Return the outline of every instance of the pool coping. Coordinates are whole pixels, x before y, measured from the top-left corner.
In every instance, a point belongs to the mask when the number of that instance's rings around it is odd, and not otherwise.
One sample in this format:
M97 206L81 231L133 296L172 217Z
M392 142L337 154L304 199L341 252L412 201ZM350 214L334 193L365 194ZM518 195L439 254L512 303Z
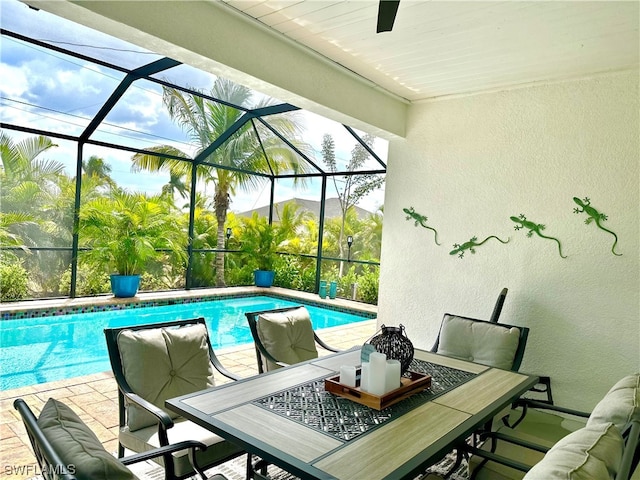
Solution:
M339 298L334 299L322 298L315 294L276 287L264 288L251 286L229 287L140 293L132 298L117 298L112 295L106 295L91 297L33 300L28 301L0 303L0 320L5 320L54 316L60 315L147 307L218 300L248 296L263 295L290 300L297 300L309 304L343 312L356 312L361 315L372 319L377 317L377 306L355 301Z

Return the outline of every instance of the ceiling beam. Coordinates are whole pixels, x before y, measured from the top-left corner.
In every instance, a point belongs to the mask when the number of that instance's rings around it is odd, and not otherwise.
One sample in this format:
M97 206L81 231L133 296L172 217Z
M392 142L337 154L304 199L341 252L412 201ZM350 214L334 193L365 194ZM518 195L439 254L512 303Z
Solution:
M109 0L73 1L27 0L25 3L127 41L178 61L231 80L278 99L323 116L385 138L405 137L407 102L349 70L272 30L221 2L204 0L187 2L176 0L157 2L130 0L115 2Z

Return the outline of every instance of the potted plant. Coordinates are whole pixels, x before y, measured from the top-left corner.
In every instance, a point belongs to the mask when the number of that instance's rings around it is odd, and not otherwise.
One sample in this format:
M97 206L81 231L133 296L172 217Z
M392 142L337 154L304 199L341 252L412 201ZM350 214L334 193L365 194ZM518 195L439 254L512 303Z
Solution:
M278 258L277 249L282 240L282 231L276 226L270 223L263 217L259 217L255 212L253 216L245 221L245 229L242 236L242 243L241 250L245 255L245 261L256 268L253 272L255 285L261 287L272 287L275 277L275 273L274 266Z
M79 229L84 246L90 247L86 260L109 268L113 296L124 298L135 296L139 288L140 276L150 262L158 260L168 253L182 260L185 256L184 244L186 237L169 206L161 197L148 197L143 194L130 194L126 192L116 192L112 198L99 198L88 203L81 209Z

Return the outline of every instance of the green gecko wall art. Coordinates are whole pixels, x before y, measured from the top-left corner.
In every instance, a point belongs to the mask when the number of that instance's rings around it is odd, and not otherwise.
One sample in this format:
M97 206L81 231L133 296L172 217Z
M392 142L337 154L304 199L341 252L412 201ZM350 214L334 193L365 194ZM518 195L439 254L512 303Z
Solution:
M489 239L494 238L500 242L504 244L509 243L509 238L505 242L496 236L490 236L481 242L477 243L477 237L473 236L469 241L462 244L453 244L454 250L450 251L450 255L458 254L458 258L464 258L464 250L469 250L471 254L475 254L475 248L483 244L489 240Z
M593 221L597 226L597 227L609 233L614 236L615 240L610 251L617 256L623 255L615 252L615 248L618 241L617 235L612 231L602 226L601 221L604 221L608 219L606 215L600 212L590 205L590 199L586 196L583 201L577 197L573 197L574 202L580 206L573 209L574 213L587 213L588 217L585 221L585 224L589 224Z
M560 241L554 237L546 236L540 232L546 228L543 224L537 224L533 222L527 220L525 214L520 214L518 217L512 216L509 218L518 225L514 226L515 230L519 230L523 228L529 229L529 232L527 233L527 237L531 238L534 232L542 238L553 240L558 244L559 253L562 258L567 258L562 253Z
M406 220L410 220L413 219L415 226L421 225L423 227L430 230L434 231L435 237L434 237L436 245L442 245L438 242L437 237L438 233L435 229L427 225L427 217L419 214L420 213L415 212L414 207L408 208L403 208L403 212L407 214Z

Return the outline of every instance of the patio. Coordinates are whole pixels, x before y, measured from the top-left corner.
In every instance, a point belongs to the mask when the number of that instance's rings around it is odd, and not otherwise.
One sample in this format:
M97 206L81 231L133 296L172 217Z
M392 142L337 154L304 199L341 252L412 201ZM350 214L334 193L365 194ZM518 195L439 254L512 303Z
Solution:
M172 20L185 31L169 30L179 45L170 44L177 57L192 61L229 60L215 48L225 48L228 42L210 42L195 54L192 40L212 30L213 21L227 26L216 31L221 39L236 38L237 31L243 31L237 59L257 69L232 64L314 103L338 117L355 116L359 124L397 136L389 143L393 169L387 187L383 258L387 266L380 274L379 323L403 323L427 344L435 337L443 311L486 317L489 312L488 300L505 284L511 291L503 316L505 322L532 327L532 337L521 370L553 377L557 403L589 411L609 388L611 379L638 369L639 298L638 181L638 105L637 2L608 2L611 13L634 21L626 31L618 22L613 32L600 32L595 18L607 15L563 15L576 25L553 29L564 36L552 45L537 41L542 50L529 49L517 39L540 39L519 32L536 31L518 23L517 18L536 20L534 13L510 16L511 34L496 36L497 42L519 58L538 60L565 53L573 44L585 53L597 53L584 70L567 69L545 71L521 69L521 79L501 84L493 71L484 75L470 62L467 76L436 73L447 85L454 78L494 80L491 86L474 83L466 93L402 88L400 100L341 71L303 50L292 50L284 40L271 34L270 67L279 75L270 77L257 41L270 32L220 10L223 4L169 2L158 17ZM0 394L3 410L0 417L0 478L31 478L33 469L21 476L5 468L9 454L12 464L34 465L11 404L17 394L35 406L53 395L81 405L92 428L112 451L115 447L114 426L102 422L115 417L115 390L108 373L96 376ZM148 22L148 14L134 2L110 11L99 3L81 9L71 2L30 2L122 34L145 32L149 44L169 34L160 21ZM575 215L572 195L590 195L599 209L606 211L624 257L612 252L610 238L594 228L585 231L584 215ZM524 213L563 241L569 259L560 256L552 242L515 232L511 216ZM474 256L454 257L449 253L452 243L493 234L505 239L510 232L509 243L489 242ZM250 349L221 353L226 365L240 374L255 363ZM442 247L402 213L409 206L431 221L447 247ZM506 32L499 14L472 20L485 28L467 28L490 39L488 32ZM629 51L632 59L616 66L599 66L596 58L616 58L620 51ZM495 50L466 36L464 29L451 31L487 52L476 56L481 63ZM434 40L423 51L440 53L444 44L469 55L458 43ZM615 48L605 38L619 38L630 48ZM508 3L503 5L545 7L552 3ZM498 54L492 56L508 69L515 66ZM314 78L324 80L333 88L318 88ZM415 21L437 20L435 11ZM579 41L578 31L587 32L590 42ZM567 3L578 10L588 3ZM236 355L248 363L233 365ZM453 55L445 65L458 66ZM362 105L380 105L378 109L363 109ZM567 32L576 33L577 42L567 37ZM624 41L626 32L632 32L632 41ZM603 357L592 352L615 352ZM565 58L557 66L567 66Z
M1 463L0 480L22 480L32 478L38 473L37 465L22 423L12 404L16 398L23 398L37 413L48 398L52 397L63 401L73 408L90 427L102 442L107 450L115 452L117 447L117 394L116 385L110 371L98 374L0 392L0 436L3 440L0 444L0 459ZM341 349L364 343L376 331L376 320L370 320L351 325L321 330L319 333L327 343ZM222 363L233 372L245 377L256 374L257 370L255 355L252 344L218 351ZM217 375L216 380L221 384L227 379Z

